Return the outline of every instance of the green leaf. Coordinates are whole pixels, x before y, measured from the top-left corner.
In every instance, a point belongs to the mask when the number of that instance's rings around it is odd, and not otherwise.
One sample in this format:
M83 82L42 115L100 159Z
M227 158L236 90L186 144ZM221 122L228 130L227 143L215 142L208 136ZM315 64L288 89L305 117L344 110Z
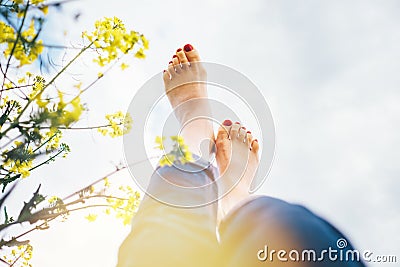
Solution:
M4 224L8 224L9 223L9 219L6 207L4 207L4 211L5 219Z
M17 246L26 245L30 243L30 240L19 241L14 237L9 240L3 240L5 239L0 240L0 247L4 246L4 245L8 247L12 247Z
M32 210L36 208L37 205L45 200L45 198L43 195L39 194L39 191L41 186L40 184L38 188L29 202L24 202L24 205L18 217L18 221L21 222L28 221L31 223L33 223L37 221L37 219L33 219L32 216Z
M2 193L4 193L5 189L7 186L9 184L13 182L22 176L20 175L22 174L18 174L11 177L10 173L8 174L4 177L5 178L0 179L0 184L3 185Z

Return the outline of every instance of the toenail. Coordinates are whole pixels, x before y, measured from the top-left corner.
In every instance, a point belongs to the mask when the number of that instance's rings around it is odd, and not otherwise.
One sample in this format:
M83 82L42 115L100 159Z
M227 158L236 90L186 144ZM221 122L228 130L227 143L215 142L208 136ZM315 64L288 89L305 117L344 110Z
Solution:
M193 50L193 49L192 45L188 44L187 43L184 47L184 50L187 52L189 52Z
M170 61L169 64L172 64L174 62Z
M251 134L251 131L247 131L247 134Z
M178 48L176 52L179 52L183 50L180 48L179 49Z
M177 56L178 55L173 55L173 58L176 58Z
M246 130L246 128L245 127L241 127L241 129Z
M164 74L166 71L167 70L163 70Z
M223 123L224 126L231 126L232 125L232 121L228 120L225 120Z
M235 124L240 124L240 122L235 122Z
M258 142L258 140L256 139L253 141Z

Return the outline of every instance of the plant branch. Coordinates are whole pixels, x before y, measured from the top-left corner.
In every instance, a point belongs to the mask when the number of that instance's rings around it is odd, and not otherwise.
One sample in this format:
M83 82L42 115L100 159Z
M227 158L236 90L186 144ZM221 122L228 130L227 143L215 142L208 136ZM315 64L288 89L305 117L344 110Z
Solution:
M20 38L22 29L24 25L27 13L28 10L30 5L30 1L28 0L24 12L21 24L19 28L17 33L17 37L14 43L9 57L7 61L6 68L4 72L4 77L3 82L1 88L3 91L4 87L4 86L7 75L8 70L10 65L11 59L15 51L15 49ZM0 100L2 97L2 91L0 91Z
M62 149L54 155L50 157L50 158L43 162L29 169L29 171L31 171L45 164L46 164L51 161L63 152L65 151Z
M29 99L24 107L19 113L15 120L15 123L11 125L1 134L4 135L16 125L16 123L19 123L19 120L32 102L34 100L43 93L45 89L55 82L55 81L71 64L84 53L87 49L91 47L94 42L93 40L89 45L81 49L81 51L75 55L75 57L68 62L67 65L62 68L50 81L50 82L45 85L41 91L37 93L36 97Z

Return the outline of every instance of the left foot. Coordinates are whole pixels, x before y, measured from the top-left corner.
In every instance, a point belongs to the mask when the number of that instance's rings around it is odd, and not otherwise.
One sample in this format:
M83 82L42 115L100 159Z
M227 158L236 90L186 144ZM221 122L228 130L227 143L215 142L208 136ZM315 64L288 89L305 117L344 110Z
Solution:
M216 154L216 158L220 174L220 186L221 194L225 194L220 201L222 209L225 214L235 206L235 205L249 196L249 189L259 164L259 159L258 155L259 145L257 139L253 139L251 132L249 131L238 122L233 124L230 120L226 120L219 129L216 140L216 145L217 149Z

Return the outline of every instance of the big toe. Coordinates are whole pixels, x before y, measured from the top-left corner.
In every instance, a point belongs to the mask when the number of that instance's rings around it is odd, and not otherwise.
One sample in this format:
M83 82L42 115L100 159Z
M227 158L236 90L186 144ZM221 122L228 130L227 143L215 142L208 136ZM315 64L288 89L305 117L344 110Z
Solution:
M190 44L186 44L184 47L184 51L186 56L190 63L191 62L196 62L200 61L200 57L198 51Z
M215 144L217 148L217 154L223 154L226 152L230 150L231 141L230 140L230 132L232 124L233 123L229 120L225 120L221 126L219 127L215 142Z
M228 139L229 139L229 134L232 123L230 120L225 120L221 126L219 128L217 135L217 142L218 140L222 141Z
M259 144L257 139L254 139L251 144L251 149L254 153L258 153L259 148Z

